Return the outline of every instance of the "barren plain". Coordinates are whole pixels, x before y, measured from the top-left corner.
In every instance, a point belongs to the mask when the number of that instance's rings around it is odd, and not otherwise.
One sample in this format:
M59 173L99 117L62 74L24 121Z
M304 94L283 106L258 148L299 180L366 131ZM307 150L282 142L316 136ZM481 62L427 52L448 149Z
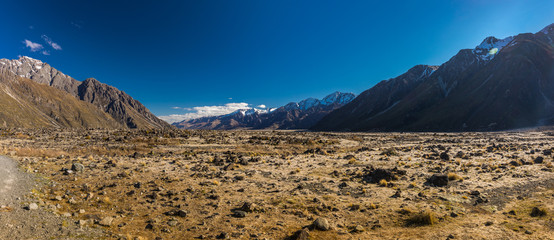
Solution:
M73 229L77 228L90 229L88 238L131 239L554 239L554 168L553 164L554 132L550 130L511 132L469 133L328 133L281 131L195 131L169 130L165 131L37 130L0 129L0 154L16 160L21 170L37 177L37 184L28 191L26 202L15 203L0 213L29 207L29 202L37 204L38 208L70 219L62 228Z

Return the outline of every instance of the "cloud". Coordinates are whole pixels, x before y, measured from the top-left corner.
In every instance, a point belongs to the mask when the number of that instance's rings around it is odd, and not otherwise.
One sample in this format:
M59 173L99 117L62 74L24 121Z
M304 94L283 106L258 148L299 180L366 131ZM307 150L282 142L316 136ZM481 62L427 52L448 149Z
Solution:
M58 50L62 50L61 46L58 44L52 41L48 36L44 35L41 36L44 41L50 45L53 49Z
M260 105L258 105L257 108L260 108L265 109L266 107L266 105L262 104Z
M50 55L50 52L46 50L45 50L41 52L43 55Z
M73 22L72 20L71 25L72 25L77 28L80 29L82 28L82 23L81 21Z
M44 48L43 47L41 44L37 43L35 43L26 39L22 42L27 46L25 47L29 47L32 52L35 52L40 50Z
M181 114L173 114L165 116L159 116L159 118L167 122L172 123L177 122L204 117L217 116L228 114L241 109L248 109L250 108L248 103L228 103L224 105L214 106L201 106L190 108L179 108L187 111L191 111L189 113ZM173 109L177 109L176 107L172 107Z

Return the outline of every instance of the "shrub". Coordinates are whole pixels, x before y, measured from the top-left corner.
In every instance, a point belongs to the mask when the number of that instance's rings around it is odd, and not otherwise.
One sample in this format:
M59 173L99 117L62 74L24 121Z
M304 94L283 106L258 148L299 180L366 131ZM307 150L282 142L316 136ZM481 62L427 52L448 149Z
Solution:
M448 173L447 175L449 180L452 181L456 180L460 180L463 178L458 175L454 173Z
M436 224L438 220L437 219L432 211L427 210L413 215L409 218L407 220L407 225L419 226L432 225Z

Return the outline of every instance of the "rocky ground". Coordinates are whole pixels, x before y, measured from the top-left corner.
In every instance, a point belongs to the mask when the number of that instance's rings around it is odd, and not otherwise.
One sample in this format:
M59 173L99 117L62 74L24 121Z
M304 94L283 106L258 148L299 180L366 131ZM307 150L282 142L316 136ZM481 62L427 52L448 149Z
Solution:
M55 214L38 206L46 204L32 195L41 184L41 180L29 174L22 173L17 167L16 162L6 157L0 156L0 239L85 239L100 238L104 237L100 229L91 229L80 225L72 224L73 220L70 213L65 213Z
M554 239L554 168L553 164L554 132L548 130L540 131L481 133L322 133L279 131L58 131L0 130L0 153L16 159L22 169L45 181L28 198L28 204L36 203L39 210L67 216L68 222L57 227L68 232L81 228L99 230L109 238L118 239L516 239ZM6 211L0 211L0 221L6 221ZM41 233L36 229L29 232L37 238ZM99 238L98 232L88 232L88 236ZM9 208L30 212L19 205Z

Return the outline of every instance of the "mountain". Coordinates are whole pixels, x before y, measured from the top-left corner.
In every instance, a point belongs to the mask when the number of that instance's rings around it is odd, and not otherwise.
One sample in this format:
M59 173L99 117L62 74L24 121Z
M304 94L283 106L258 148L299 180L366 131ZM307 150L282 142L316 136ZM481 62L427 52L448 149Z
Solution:
M417 66L397 78L382 82L361 94L350 103L326 116L310 129L321 131L459 131L502 130L554 124L554 23L534 34L526 33L502 39L488 37L474 49L463 49L448 61L437 68L428 66ZM416 77L420 72L424 73L421 78ZM434 69L431 73L424 68Z
M340 107L354 99L355 95L351 93L345 93L335 92L320 100L313 98L308 98L297 103L293 102L276 109L258 109L254 108L238 110L230 114L212 117L205 117L196 119L188 120L172 124L180 128L191 129L306 129L312 126L324 116L333 110Z
M45 127L86 128L123 128L124 126L115 120L108 114L89 103L81 101L70 94L64 91L35 82L29 79L18 76L12 72L5 69L0 69L0 127L19 128L41 128Z
M48 64L38 60L24 56L14 60L0 59L0 70L11 72L20 77L27 78L32 80L37 83L53 87L64 91L78 99L90 103L99 109L109 114L118 122L123 126L129 128L163 128L170 127L170 125L154 116L147 108L127 94L114 87L108 85L91 78L81 82L76 80L52 67Z

